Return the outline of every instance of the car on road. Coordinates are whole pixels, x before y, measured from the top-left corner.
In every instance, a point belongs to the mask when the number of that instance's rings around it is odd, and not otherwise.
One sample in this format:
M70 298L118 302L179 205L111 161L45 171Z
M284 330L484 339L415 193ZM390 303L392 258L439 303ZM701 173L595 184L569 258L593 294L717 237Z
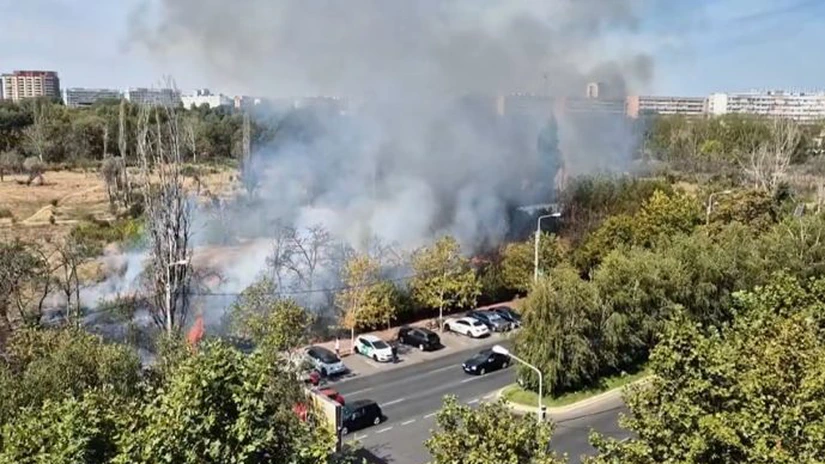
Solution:
M369 400L356 400L342 407L342 420L341 435L345 435L352 431L358 430L373 425L378 425L385 419L382 411L380 407L375 401Z
M494 353L491 349L487 349L480 352L462 364L462 368L466 373L474 375L482 375L497 370L507 368L510 364L510 357L504 354Z
M410 327L406 326L400 328L398 332L398 341L403 344L416 347L423 351L432 351L441 347L440 337L434 332L426 328Z
M510 330L512 327L511 323L495 312L483 310L475 310L467 313L467 316L478 320L488 327L488 329L493 332L504 332Z
M325 348L318 346L311 346L306 351L307 358L318 372L324 377L342 374L346 372L347 368L341 360L336 354Z
M393 350L390 345L378 337L373 335L359 335L355 340L355 352L379 362L391 362L394 358Z
M521 315L512 308L508 306L504 305L502 306L498 306L490 309L490 311L493 311L506 320L511 323L512 327L516 328L521 326Z
M487 326L477 319L468 317L464 317L456 319L450 319L445 322L445 326L448 330L463 335L478 338L489 336L490 332Z

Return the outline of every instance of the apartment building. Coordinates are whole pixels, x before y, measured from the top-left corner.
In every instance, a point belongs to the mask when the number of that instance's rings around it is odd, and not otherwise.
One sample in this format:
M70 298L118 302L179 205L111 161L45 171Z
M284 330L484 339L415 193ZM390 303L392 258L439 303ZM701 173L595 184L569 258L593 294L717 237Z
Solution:
M171 107L177 106L181 104L181 98L179 90L168 88L128 88L124 94L125 98L132 103L142 105L162 106Z
M184 108L190 109L194 107L199 107L204 104L211 108L225 107L230 108L234 106L234 100L231 98L222 94L214 94L208 89L196 89L193 94L180 96L183 104Z
M57 99L61 97L59 77L56 72L52 71L26 70L15 70L14 72L0 75L2 82L2 89L1 93L5 99L17 102L29 98L48 97Z
M123 92L113 89L76 88L63 89L63 98L64 104L68 107L84 107L91 106L98 102L105 100L120 100L123 96Z
M708 99L703 97L654 96L628 96L626 100L627 116L634 118L641 116L655 114L666 115L704 116L707 112Z
M724 93L716 93L711 95L708 100L708 112L713 115L736 114L748 114L762 116L792 119L801 122L811 122L825 119L825 92L814 92L810 93L779 91L735 93L728 94Z

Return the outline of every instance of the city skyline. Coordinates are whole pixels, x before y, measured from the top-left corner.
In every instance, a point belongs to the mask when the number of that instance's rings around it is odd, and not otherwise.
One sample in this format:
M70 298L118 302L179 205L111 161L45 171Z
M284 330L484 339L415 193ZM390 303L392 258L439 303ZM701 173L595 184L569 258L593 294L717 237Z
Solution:
M792 0L780 2L765 0L700 0L689 5L677 5L682 14L660 0L650 0L640 23L638 32L629 37L624 33L616 39L617 46L630 47L649 54L653 61L653 76L644 88L630 89L630 94L704 96L714 93L777 89L807 91L825 89L825 65L812 58L825 32L825 4L816 1ZM0 48L0 67L5 73L17 69L53 69L59 71L63 87L108 88L148 87L159 83L163 75L173 75L180 89L215 88L230 95L251 93L237 86L204 73L185 61L167 62L152 57L129 40L134 15L148 10L144 1L128 0L116 5L94 0L83 9L75 8L69 0L36 0L29 2L9 3L5 8L10 19L0 32L0 41L8 45ZM30 32L34 28L51 32L34 36Z

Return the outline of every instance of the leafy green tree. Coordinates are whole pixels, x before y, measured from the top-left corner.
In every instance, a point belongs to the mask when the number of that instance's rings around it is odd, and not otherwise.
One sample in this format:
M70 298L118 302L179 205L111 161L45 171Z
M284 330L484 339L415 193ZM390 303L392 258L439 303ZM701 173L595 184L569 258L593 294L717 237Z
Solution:
M708 330L684 317L677 317L668 327L662 341L651 356L652 377L649 382L630 388L625 399L633 415L622 420L623 425L634 432L634 438L621 442L596 435L592 440L602 454L591 463L651 464L665 462L696 463L781 463L822 462L825 458L825 328L825 280L801 281L786 275L779 275L769 285L738 295L736 303L737 317L730 326Z
M47 399L40 407L27 407L20 411L16 420L2 426L2 446L0 446L0 463L30 464L43 463L75 463L104 464L109 463L117 456L117 434L120 429L120 423L130 411L127 403L105 391L90 391L77 398L71 397L57 400Z
M259 352L248 357L220 342L207 341L194 353L180 361L159 386L149 392L150 401L139 411L125 431L120 434L120 451L113 463L285 463L310 464L326 462L334 447L334 438L313 414L305 423L293 410L294 405L305 400L300 384L286 370L288 365L274 362Z
M819 276L825 272L825 243L822 239L825 234L825 218L821 215L788 218L772 227L768 232L760 237L757 246L767 266L771 266L774 270L785 269L794 275L801 276Z
M429 308L437 308L441 310L452 307L459 307L463 308L475 305L476 300L480 293L480 284L474 270L470 265L469 260L461 255L460 244L452 237L447 236L440 239L430 246L419 249L412 255L412 266L416 276L410 281L410 290L413 297L419 304Z
M560 267L553 270L536 284L521 307L523 314L523 327L515 337L515 353L541 370L544 376L544 386L547 392L554 394L594 382L600 372L599 355L594 343L598 334L603 307L595 286L581 279L576 271L569 267ZM526 389L537 390L538 379L531 369L519 366L519 377Z
M0 397L0 424L10 421L25 408L37 409L48 400L58 403L65 398L81 398L84 393L97 389L108 390L124 398L135 395L139 382L140 365L137 356L126 347L105 343L98 337L79 329L48 330L44 329L24 329L14 333L7 347L7 371L1 384L3 393Z
M636 224L632 216L625 214L619 214L606 219L599 228L587 236L584 242L573 252L573 261L583 272L588 273L596 267L608 253L621 247L629 246L633 243Z
M766 192L758 190L735 191L734 194L717 197L714 203L718 203L712 210L710 218L712 224L720 223L739 222L760 231L764 231L777 222L779 213L773 198Z
M397 316L399 304L398 292L392 283L381 278L379 261L365 254L359 254L349 259L344 268L343 277L345 288L336 295L336 304L342 312L342 325L352 331L367 328L373 328L383 324L389 325Z
M520 242L515 242L505 245L502 251L501 276L504 285L509 289L519 292L525 292L530 289L533 283L535 252L534 239ZM541 273L558 265L563 260L563 250L558 239L554 234L542 233L540 238L539 255L539 269Z
M436 418L438 428L425 443L432 457L432 464L451 464L460 462L476 464L554 464L567 462L550 450L549 444L554 428L552 424L548 422L537 424L533 416L516 416L503 402L483 404L477 409L461 404L455 397L447 396Z
M228 310L229 324L234 335L251 340L265 352L275 354L295 349L304 345L308 339L309 329L313 321L312 316L293 299L285 299L278 296L276 284L270 278L261 278L246 288Z
M688 194L679 192L668 195L657 190L649 199L645 201L640 211L635 217L634 243L644 246L652 246L663 238L667 239L676 235L690 233L701 221L700 206L696 199Z
M600 364L602 368L616 371L637 365L647 359L648 353L658 340L664 321L677 307L678 296L682 289L693 284L680 262L672 257L646 249L634 248L629 250L615 251L608 255L593 275L592 281L601 296L604 306L603 318L595 345L599 347Z

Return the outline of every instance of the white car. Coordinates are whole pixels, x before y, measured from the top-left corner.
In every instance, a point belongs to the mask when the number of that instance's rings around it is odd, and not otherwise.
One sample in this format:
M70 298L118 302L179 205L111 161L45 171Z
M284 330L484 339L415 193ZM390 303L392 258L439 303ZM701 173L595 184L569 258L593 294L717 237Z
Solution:
M347 370L346 366L336 354L320 346L311 346L306 351L306 355L308 360L323 377L345 373Z
M475 338L481 338L490 334L488 327L478 320L470 317L463 317L458 319L452 319L446 322L445 326L450 331Z
M373 335L361 335L355 338L355 351L360 354L380 362L388 362L393 360L393 351L390 345L378 337Z

